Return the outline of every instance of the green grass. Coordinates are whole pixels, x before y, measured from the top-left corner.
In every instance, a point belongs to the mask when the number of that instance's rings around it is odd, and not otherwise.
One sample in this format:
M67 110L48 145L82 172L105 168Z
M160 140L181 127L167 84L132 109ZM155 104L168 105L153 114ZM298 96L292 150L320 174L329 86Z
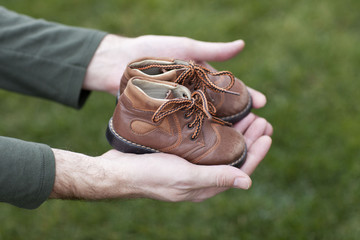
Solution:
M148 34L180 35L208 41L229 41L240 38L246 40L246 48L240 55L228 62L213 63L217 68L232 71L250 86L264 92L268 99L267 108L255 111L269 120L274 126L273 145L269 154L253 175L253 188L248 191L231 190L202 203L167 203L145 199L96 202L49 201L34 211L23 210L4 204L0 204L0 239L206 239L359 239L360 235L360 163L360 108L359 102L360 76L360 28L360 2L355 0L243 1L234 0L214 1L210 0L196 1L184 0L178 1L156 0L127 1L117 0L100 1L92 0L57 0L39 1L3 0L2 4L10 9L33 16L72 25L99 29L128 36ZM83 109L78 111L43 100L0 91L1 134L93 155L100 154L109 149L104 134L105 127L114 107L114 98L105 94L94 92Z

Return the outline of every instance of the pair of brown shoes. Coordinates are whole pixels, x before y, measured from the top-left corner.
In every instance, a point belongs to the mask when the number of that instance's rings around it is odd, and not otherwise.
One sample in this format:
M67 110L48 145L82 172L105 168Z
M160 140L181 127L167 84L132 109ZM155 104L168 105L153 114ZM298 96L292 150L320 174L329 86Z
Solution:
M235 78L229 71L213 72L206 68L193 62L165 59L152 59L148 58L133 62L128 65L121 80L118 101L113 116L109 122L106 134L109 143L117 150L129 153L146 153L163 152L177 155L195 164L211 165L226 164L239 167L243 164L246 158L246 146L243 136L230 126L244 117L250 112L252 105L251 97L242 81Z

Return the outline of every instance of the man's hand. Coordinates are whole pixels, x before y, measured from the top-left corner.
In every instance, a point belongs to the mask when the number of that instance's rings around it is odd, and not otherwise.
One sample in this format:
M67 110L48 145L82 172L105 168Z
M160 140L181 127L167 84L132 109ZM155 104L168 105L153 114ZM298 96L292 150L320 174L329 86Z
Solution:
M249 114L246 118L234 125L235 129L243 133L248 147L248 156L245 163L241 169L226 165L216 166L204 166L192 164L177 156L163 153L145 154L139 155L122 153L112 149L99 157L92 157L67 151L54 149L56 164L56 174L54 188L50 198L75 199L85 199L89 200L144 197L167 201L202 201L230 188L248 189L251 184L250 175L268 152L271 142L272 127L265 119L257 117L253 114Z

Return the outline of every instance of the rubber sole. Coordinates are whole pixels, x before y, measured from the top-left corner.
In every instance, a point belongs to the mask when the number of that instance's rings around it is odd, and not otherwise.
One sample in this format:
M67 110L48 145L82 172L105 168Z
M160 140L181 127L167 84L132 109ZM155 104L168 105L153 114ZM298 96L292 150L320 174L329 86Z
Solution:
M247 148L245 144L245 148L243 153L241 157L236 161L228 165L233 166L239 168L241 168L245 162L247 157Z
M111 146L115 149L122 152L127 153L143 154L160 152L159 150L153 149L149 147L134 143L122 137L114 130L112 122L112 117L109 121L106 132L106 137ZM246 159L247 155L247 150L246 145L243 153L241 157L237 160L229 165L232 166L239 168L243 165Z
M145 146L144 146L134 143L120 136L114 129L112 123L112 118L111 118L108 125L106 132L106 137L111 146L117 150L126 153L133 153L138 154L153 153L160 152L156 150Z

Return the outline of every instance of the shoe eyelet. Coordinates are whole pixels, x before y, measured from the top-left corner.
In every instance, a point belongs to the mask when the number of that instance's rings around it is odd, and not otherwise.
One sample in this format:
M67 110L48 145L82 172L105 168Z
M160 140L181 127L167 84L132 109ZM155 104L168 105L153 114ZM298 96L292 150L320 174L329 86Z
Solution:
M192 116L187 116L185 112L184 117L184 119L188 119Z
M190 140L192 141L194 141L198 138L195 137L194 139L191 135Z
M190 129L194 128L194 126L190 126L190 124L187 124L187 127Z

